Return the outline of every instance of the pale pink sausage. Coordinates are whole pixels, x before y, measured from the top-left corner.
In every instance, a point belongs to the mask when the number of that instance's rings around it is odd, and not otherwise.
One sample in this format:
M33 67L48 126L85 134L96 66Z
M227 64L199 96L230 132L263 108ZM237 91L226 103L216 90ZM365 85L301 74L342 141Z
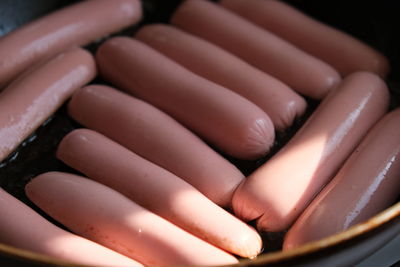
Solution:
M311 203L289 231L285 238L284 249L290 249L311 241L320 239L347 229L351 226L364 221L393 204L400 193L400 108L387 115L370 131L343 166L335 177Z
M332 66L344 76L356 71L367 71L374 72L383 77L385 77L389 70L389 65L388 61L382 54L353 37L343 32L322 23L312 18L281 1L269 0L221 0L221 5L230 10L264 28L274 33L303 50L323 60Z
M134 39L125 37L116 37L109 40L99 48L96 56L100 72L103 77L121 88L143 99L164 111L208 141L226 153L238 158L249 159L258 158L268 152L274 140L274 127L269 117L257 106L241 96L229 90L195 74L148 46Z
M59 55L47 62L29 71L9 85L5 90L0 93L0 161L6 157L27 137L49 117L54 112L60 107L65 100L71 96L74 90L84 85L93 79L96 74L96 69L94 60L91 54L84 50L79 48L75 48Z
M195 36L184 32L175 27L159 24L143 26L134 36L197 74L221 85L238 93L257 105L268 114L277 130L283 130L291 125L294 119L305 112L306 104L305 100L280 81L273 77L257 69L235 56L213 44Z
M199 138L166 114L147 103L106 86L92 85L76 91L71 100L68 107L70 115L81 124L96 131L100 132L141 156L168 170L189 183L218 205L227 207L231 206L231 202L234 191L243 179L243 175L236 167L214 151Z
M178 177L153 163L144 159L104 136L91 130L85 129L79 129L70 133L61 141L57 153L57 157L64 162L92 179L110 187L121 193L135 202L204 240L234 254L251 258L257 256L261 250L261 239L256 231L215 204L193 187Z
M99 38L126 27L135 23L141 18L141 10L140 1L136 0L99 0L95 1L83 1L80 3L66 7L23 26L5 36L0 39L0 88L7 84L20 73L36 62L48 59L65 50L77 46L87 44Z
M142 264L115 252L93 242L68 232L57 227L49 222L23 203L16 199L0 188L0 242L15 247L33 252L79 264L86 264L96 266L142 266Z
M231 255L201 240L136 204L117 192L103 185L85 178L70 174L57 172L51 172L40 175L27 184L25 189L28 196L34 203L54 218L76 233L112 249L120 253L137 260L148 266L193 265L217 265L238 263L236 259ZM153 195L154 201L157 201L157 196Z
M186 0L175 12L171 20L172 24L216 44L222 48L240 57L261 70L274 76L288 85L292 88L300 93L316 99L322 99L340 80L340 76L333 68L324 62L308 54L286 41L214 3L203 0Z
M233 206L236 214L240 217L249 220L258 218L257 228L268 231L280 231L288 228L307 206L312 199L333 176L373 124L386 112L389 102L389 94L386 85L377 75L366 72L358 72L348 76L337 89L330 94L320 105L306 123L289 142L288 144L249 177L245 182L240 185L233 198Z

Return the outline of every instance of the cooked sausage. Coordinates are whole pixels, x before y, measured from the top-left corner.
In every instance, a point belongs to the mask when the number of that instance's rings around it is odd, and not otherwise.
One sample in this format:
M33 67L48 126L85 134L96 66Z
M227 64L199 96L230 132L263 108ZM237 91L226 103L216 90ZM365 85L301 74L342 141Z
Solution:
M135 23L140 19L141 15L140 1L136 0L98 0L96 1L83 1L80 3L66 7L36 20L13 31L0 39L0 88L4 86L30 66L37 62L51 58L59 53L72 47L87 44L97 39Z
M144 159L104 136L91 130L85 129L79 129L70 133L61 141L57 153L57 157L70 166L76 169L92 179L112 188L144 207L168 220L176 225L212 244L232 253L251 258L257 256L261 250L261 239L256 231L215 204L193 187L178 177L164 169ZM210 183L210 187L216 186Z
M186 0L178 8L172 16L171 23L181 28L198 36L214 43L226 50L240 57L261 70L272 75L282 81L295 90L303 94L316 99L322 99L340 80L340 76L333 68L322 61L308 54L286 41L269 32L226 9L212 2L201 0Z
M16 199L0 188L0 242L14 247L79 264L87 264L95 266L142 266L141 264L120 254L119 254L93 242L63 230L49 222L23 203Z
M268 152L274 140L274 128L269 116L257 106L241 96L229 90L195 74L146 45L134 39L125 37L116 37L107 41L99 48L96 57L101 75L117 86L143 99L164 111L208 141L226 153L238 158L249 159L257 158Z
M6 157L27 137L49 117L67 98L71 96L74 90L84 85L94 78L96 74L96 69L94 60L91 54L81 48L77 48L61 54L47 62L31 70L9 85L5 90L0 93L0 161Z
M221 0L221 5L230 10L264 28L274 33L305 51L325 61L338 70L341 75L345 76L356 71L368 71L376 73L382 77L385 77L389 70L389 65L388 61L381 53L377 51L353 37L343 32L322 23L308 16L300 11L281 1L271 0Z
M258 229L270 231L280 231L288 228L304 210L313 198L333 176L369 129L387 110L389 101L389 94L386 85L377 75L366 72L358 72L348 76L339 87L325 99L305 124L282 149L240 185L233 198L233 206L236 213L239 217L249 220L258 218Z
M347 229L351 226L364 221L393 204L400 193L400 108L387 115L376 125L371 130L355 150L335 177L313 201L292 227L286 236L283 249L290 249L311 241L320 239Z
M236 259L231 255L201 240L136 204L117 192L103 185L85 178L71 174L56 172L51 172L40 175L27 184L25 189L28 196L34 203L54 218L76 233L101 244L129 257L133 258L148 266L189 265L217 265L238 263ZM153 196L156 202L158 196Z
M217 83L238 93L257 105L268 114L277 130L283 130L291 125L294 119L299 116L305 111L306 103L304 99L297 94L285 84L273 77L248 64L239 58L213 44L195 36L184 32L175 27L159 24L143 26L134 36L199 75Z
M81 124L89 128L102 133L127 148L150 161L170 171L193 186L218 205L229 207L231 203L233 192L244 178L243 174L232 164L214 151L199 138L166 114L147 103L109 87L98 85L91 85L76 91L68 106L69 114Z

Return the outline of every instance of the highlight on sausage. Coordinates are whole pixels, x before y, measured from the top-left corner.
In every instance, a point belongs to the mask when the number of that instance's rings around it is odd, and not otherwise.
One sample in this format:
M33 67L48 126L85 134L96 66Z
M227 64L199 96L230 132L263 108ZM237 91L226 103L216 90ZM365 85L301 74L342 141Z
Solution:
M197 134L224 152L232 156L243 159L256 159L267 153L274 142L275 133L273 124L267 114L254 104L243 97L229 90L191 72L165 56L141 42L131 38L123 37L115 37L105 42L97 52L96 57L101 76L118 87L148 102L167 113Z
M197 74L223 86L243 96L260 107L264 111L268 114L277 130L282 131L291 126L295 118L299 117L304 113L307 104L303 98L297 94L290 88L279 80L252 66L241 59L217 46L198 37L185 32L175 27L161 24L153 24L142 26L135 35L135 37Z
M38 176L28 183L25 189L27 196L39 207L52 217L74 232L142 263L147 266L188 265L220 265L238 263L237 259L228 253L201 240L151 212L143 208L112 189L96 182L76 175L58 172L49 172Z
M117 90L103 85L90 85L76 91L68 105L69 115L83 125L103 134L139 155L173 173L193 186L218 205L225 207L230 207L234 191L244 178L243 174L231 163L213 150L198 137L162 111L147 103Z
M30 71L11 83L5 90L0 93L0 161L4 159L26 138L37 128L71 96L75 90L91 81L96 76L96 68L93 56L85 50L80 48L76 48L60 54L51 60L31 69Z
M385 84L377 75L366 72L358 72L348 76L339 87L324 100L304 125L282 149L252 174L239 187L236 191L233 198L233 207L236 214L241 218L248 220L257 219L257 226L260 230L271 231L281 231L288 228L304 210L315 196L332 177L361 140L368 130L387 111L389 103L389 93Z
M32 65L49 59L64 51L72 48L76 46L85 45L109 34L115 32L135 23L141 19L142 13L140 1L136 0L97 0L95 1L82 1L79 3L71 5L29 23L7 34L0 39L0 89L14 79L21 73Z
M193 187L178 177L164 169L132 152L104 136L89 129L78 129L68 134L61 142L57 151L57 157L70 166L94 180L114 189L143 207L168 220L172 223L200 238L231 253L245 257L254 258L260 253L262 246L261 238L255 230L215 204ZM211 182L208 187L214 187Z
M259 69L277 78L298 92L315 99L321 99L327 95L329 91L335 87L341 80L340 75L331 66L319 59L308 54L286 41L215 3L209 1L199 0L185 0L178 8L172 16L171 23L182 29L209 41L238 56Z
M0 227L2 231L0 235L0 242L15 247L73 263L97 266L131 266L144 266L137 262L111 250L98 244L64 230L54 225L45 219L30 208L0 188Z
M290 42L297 47L316 57L321 59L328 63L337 70L344 77L356 71L369 71L377 74L384 78L389 73L389 63L387 58L376 50L352 36L332 27L322 23L308 16L300 11L281 1L271 0L220 0L221 5L226 8Z
M400 108L384 116L369 132L332 180L311 203L291 228L285 238L284 246L285 250L297 247L308 242L318 240L347 229L351 226L365 221L394 203L400 192Z

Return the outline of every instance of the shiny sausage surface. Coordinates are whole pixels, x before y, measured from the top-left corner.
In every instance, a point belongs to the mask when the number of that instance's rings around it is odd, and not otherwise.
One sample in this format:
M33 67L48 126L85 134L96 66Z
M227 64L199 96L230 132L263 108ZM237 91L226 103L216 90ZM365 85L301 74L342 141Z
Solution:
M286 41L254 24L226 9L212 2L203 0L186 0L177 9L171 19L171 23L187 31L216 44L222 48L238 56L263 71L277 78L285 83L293 89L300 93L316 99L322 99L331 89L335 87L340 80L340 75L330 66L319 59L308 54Z
M150 103L164 111L186 126L194 132L226 153L238 158L247 159L255 159L267 153L274 141L274 128L269 116L257 106L241 96L229 90L193 73L145 44L134 39L125 37L117 37L109 40L102 45L96 54L100 75L117 86Z
M371 126L387 111L389 103L389 93L385 84L377 75L366 72L357 72L347 77L339 87L324 100L305 124L281 150L252 174L240 185L233 198L233 205L235 212L238 216L247 220L257 219L257 225L259 229L269 231L279 231L287 229L297 218L321 189L332 177L361 140Z
M29 198L38 206L51 216L76 233L112 249L122 254L132 258L148 266L193 265L217 265L238 263L235 257L201 240L133 202L110 188L86 178L70 174L57 172L50 172L38 176L26 185L25 190Z
M175 27L161 24L145 25L136 33L135 37L161 52L190 70L206 78L238 93L257 105L268 114L277 130L283 130L291 125L296 117L302 115L306 107L306 103L304 99L282 82L252 66L234 55L207 41L185 32Z
M19 74L37 62L49 59L61 52L76 46L85 45L99 38L126 27L137 22L141 17L141 10L140 1L136 0L97 0L95 1L84 1L64 8L38 19L11 32L0 39L0 88L6 85Z
M289 231L285 238L284 249L290 249L311 241L320 239L347 229L351 226L365 221L394 203L400 192L400 108L388 114L375 125L352 154L334 178L311 203Z
M96 68L93 56L83 49L75 48L59 55L45 63L32 69L9 85L5 90L0 93L0 161L6 157L26 138L38 127L70 97L75 90L91 81L96 76Z
M68 105L69 114L81 124L105 135L146 159L170 171L193 186L214 202L221 206L230 207L233 193L236 188L244 178L243 174L232 164L214 151L199 138L165 113L145 102L109 87L98 85L91 85L76 91Z
M271 0L221 0L221 5L245 18L274 33L303 50L328 63L341 73L342 77L357 71L369 71L385 77L389 71L389 62L381 53L377 51L353 37L328 25L322 23L308 16L300 11L281 1Z
M91 130L85 129L79 129L68 134L61 142L57 152L57 157L70 166L83 173L92 179L110 187L121 193L135 202L176 225L212 244L232 253L251 258L257 256L261 250L261 239L256 231L215 204L193 187L178 177L164 169L148 161L104 136ZM215 185L209 184L210 188Z
M0 242L18 248L42 254L51 257L79 264L86 264L96 266L144 266L135 261L95 243L66 231L52 224L38 214L33 210L0 188L0 227L2 231L0 235Z

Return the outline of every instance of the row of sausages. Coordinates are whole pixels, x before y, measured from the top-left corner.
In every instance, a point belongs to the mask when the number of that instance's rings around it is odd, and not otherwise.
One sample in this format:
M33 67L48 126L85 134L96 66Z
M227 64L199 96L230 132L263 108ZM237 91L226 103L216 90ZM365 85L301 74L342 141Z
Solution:
M0 210L8 215L0 220L1 229L11 229L0 241L30 250L83 263L111 265L209 265L234 263L238 261L230 253L252 259L262 251L262 241L256 231L242 221L256 220L258 229L264 231L282 231L291 227L285 239L284 249L290 249L345 229L368 218L392 203L398 194L400 167L397 158L400 142L394 138L399 130L400 111L396 110L388 114L389 92L382 78L389 72L387 60L376 51L347 35L315 21L287 5L273 0L224 0L217 4L203 0L186 0L176 11L170 21L177 27L162 24L148 25L138 30L134 37L113 37L98 48L95 60L91 54L73 46L82 45L137 22L141 18L140 2L133 0L92 0L73 5L42 18L9 34L0 40L0 85L7 85L0 96L0 157L4 159L36 128L67 99L73 94L68 106L70 116L89 129L74 130L64 138L58 147L57 158L94 181L70 174L52 172L38 176L27 185L26 193L34 203L73 232L89 239L83 239L53 226L1 189L0 194ZM206 142L237 159L256 159L268 153L275 140L275 131L283 131L305 112L307 103L299 94L323 101L305 124L281 150L246 179L237 168L209 147ZM98 73L106 80L134 97L102 84L84 87ZM102 257L72 251L74 247L89 249ZM35 224L35 233L22 226L28 220ZM220 207L232 208L237 218Z

